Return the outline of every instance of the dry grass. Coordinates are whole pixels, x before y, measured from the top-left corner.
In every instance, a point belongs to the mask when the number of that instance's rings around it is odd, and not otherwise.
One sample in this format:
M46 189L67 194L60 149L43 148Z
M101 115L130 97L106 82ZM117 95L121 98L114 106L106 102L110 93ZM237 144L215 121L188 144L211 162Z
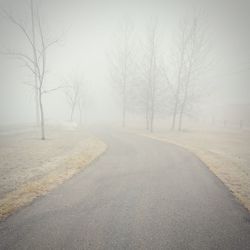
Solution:
M139 132L139 134L145 136L158 140L170 143L172 143L185 148L189 150L202 160L215 175L222 180L222 181L250 212L250 157L249 153L250 145L250 136L249 132L244 132L216 131L188 131L190 132L180 133L169 132L162 134L152 134Z
M106 149L106 145L101 141L95 138L88 138L87 143L82 151L78 151L73 153L69 156L54 169L46 174L46 175L35 180L28 181L28 182L22 185L13 191L6 194L0 201L0 220L5 218L14 212L19 208L28 204L34 199L39 196L43 195L74 175L103 153Z

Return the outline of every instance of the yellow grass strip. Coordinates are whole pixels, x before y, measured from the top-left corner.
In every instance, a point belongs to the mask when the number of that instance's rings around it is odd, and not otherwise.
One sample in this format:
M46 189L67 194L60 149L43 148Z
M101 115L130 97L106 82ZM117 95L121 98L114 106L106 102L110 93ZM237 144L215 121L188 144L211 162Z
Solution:
M196 155L222 182L226 185L233 194L242 204L250 213L250 200L249 196L250 184L248 180L240 173L235 171L235 166L231 166L235 163L229 161L222 156L213 152L208 151L210 150L200 149L199 147L195 147L183 142L177 141L164 137L163 138L156 136L143 133L136 134L153 139L177 145L186 149L190 151Z
M85 167L95 159L103 153L104 153L107 147L103 142L97 139L91 139L88 144L88 145L84 151L73 155L69 158L63 162L63 164L59 166L54 170L49 173L45 176L37 180L31 181L25 184L19 188L7 194L4 198L0 200L0 221L16 211L20 207L27 205L35 198L45 194L62 183L66 180L70 178L75 174Z

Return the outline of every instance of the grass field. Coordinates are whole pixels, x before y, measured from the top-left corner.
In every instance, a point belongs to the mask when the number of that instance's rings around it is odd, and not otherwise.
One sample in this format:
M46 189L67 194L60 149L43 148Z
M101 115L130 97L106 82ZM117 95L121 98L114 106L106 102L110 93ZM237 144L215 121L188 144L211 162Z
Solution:
M157 133L146 133L136 129L136 133L153 138L154 139L176 144L185 148L196 154L210 169L214 174L220 178L223 182L243 204L250 212L250 132L246 130L191 130L183 132L174 132L168 131Z
M6 133L0 136L0 219L5 217L20 207L30 202L37 197L44 194L64 181L72 176L81 169L87 165L93 160L104 152L106 148L105 144L97 138L81 130L67 130L59 128L51 128L47 130L48 139L44 141L40 140L38 131L34 130L28 130L24 132L14 133Z

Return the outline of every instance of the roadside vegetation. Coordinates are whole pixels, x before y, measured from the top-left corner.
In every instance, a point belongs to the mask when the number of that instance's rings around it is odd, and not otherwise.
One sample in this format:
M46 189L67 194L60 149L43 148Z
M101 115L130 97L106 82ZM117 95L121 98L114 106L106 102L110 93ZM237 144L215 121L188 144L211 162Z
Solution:
M0 142L0 219L4 218L20 207L28 204L37 197L43 195L63 182L71 177L85 167L92 161L101 155L106 150L106 145L100 140L88 133L77 129L73 130L68 130L56 127L47 129L48 139L42 143L36 136L37 131L33 130L15 135L2 135Z
M240 131L236 130L211 130L205 129L201 130L195 129L197 130L189 130L181 133L170 131L162 133L163 132L152 134L139 131L141 135L145 136L168 143L172 143L183 147L189 150L199 157L209 168L232 192L250 212L250 157L249 153L250 143L250 130L244 130Z

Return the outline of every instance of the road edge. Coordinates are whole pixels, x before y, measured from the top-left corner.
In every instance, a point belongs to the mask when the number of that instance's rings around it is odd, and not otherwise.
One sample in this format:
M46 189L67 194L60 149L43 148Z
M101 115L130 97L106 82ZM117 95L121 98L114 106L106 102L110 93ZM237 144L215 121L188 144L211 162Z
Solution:
M71 157L64 162L62 169L58 168L50 172L44 176L36 180L30 181L26 183L17 189L13 191L6 194L4 198L0 200L0 222L4 220L19 209L30 204L33 200L37 198L46 194L67 180L71 178L76 174L89 165L95 160L99 158L108 148L106 144L101 140L97 138L93 138L88 145L87 149L83 151L78 154Z
M175 145L184 149L195 155L200 161L202 161L207 168L222 182L224 186L226 186L233 195L242 206L249 212L250 212L250 206L249 202L244 199L244 197L242 197L238 191L237 193L229 183L224 181L219 174L215 171L214 172L214 168L209 160L203 155L192 147L190 145L190 147L186 145L169 140L166 138L160 138L153 136L155 135L150 135L143 133L131 132L139 136L147 137L148 138L166 143L170 144Z

